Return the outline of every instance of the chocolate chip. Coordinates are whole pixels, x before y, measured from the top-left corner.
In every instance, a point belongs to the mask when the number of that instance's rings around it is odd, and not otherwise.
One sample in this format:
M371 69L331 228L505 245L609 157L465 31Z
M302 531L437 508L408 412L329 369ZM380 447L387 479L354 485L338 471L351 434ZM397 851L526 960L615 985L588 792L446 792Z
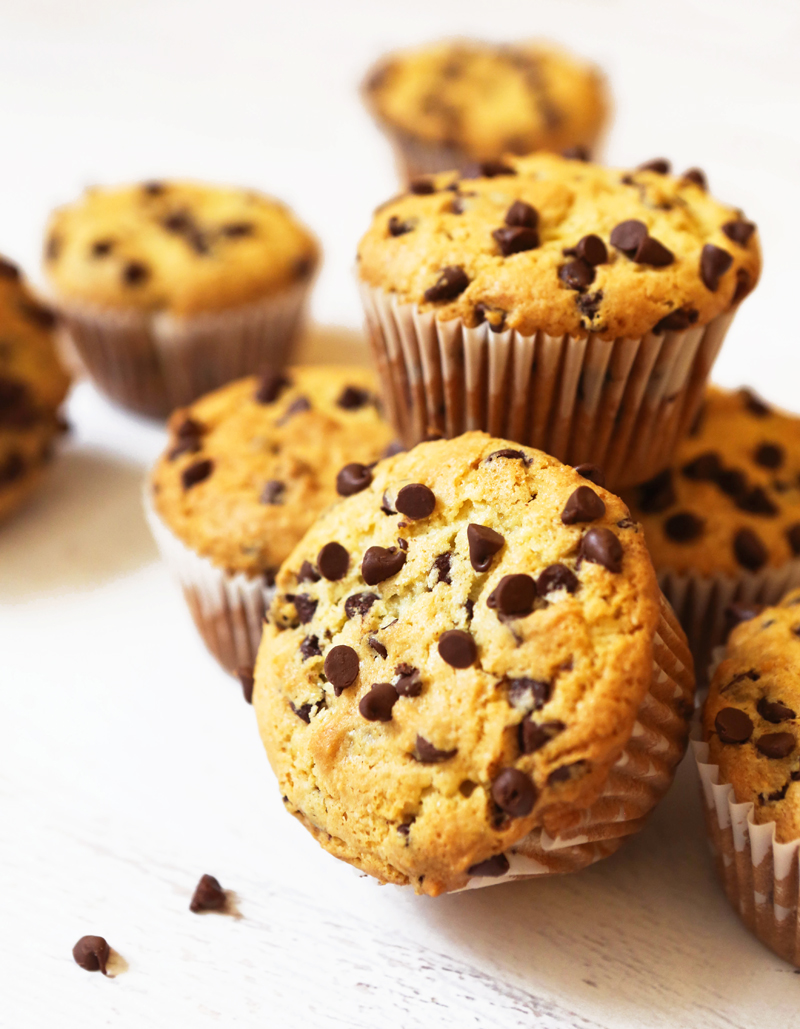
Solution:
M507 210L504 221L507 226L534 229L538 228L538 212L533 206L521 200L516 200Z
M720 693L726 692L739 683L746 680L755 682L760 680L760 674L753 669L750 669L736 675L725 685L720 689Z
M346 410L357 410L369 404L372 398L368 390L350 385L343 389L336 402L338 406Z
M593 266L601 265L608 261L608 253L606 245L600 237L594 234L588 234L580 239L575 248L575 256Z
M722 275L730 268L733 262L732 256L726 251L712 244L706 244L701 252L700 267L701 278L705 286L712 292L716 292Z
M276 426L284 426L294 415L310 410L312 406L308 398L304 396L300 396L291 403L280 418L276 421Z
M529 754L538 751L557 735L564 731L566 727L562 721L556 720L543 723L535 723L530 716L526 716L520 724L519 729L519 745L522 753Z
M762 487L754 487L736 498L736 506L740 509L752 513L770 516L774 516L778 514L779 510Z
M736 708L723 708L714 720L714 727L717 731L721 743L746 743L753 735L753 723L748 715Z
M164 194L166 191L166 186L164 183L157 181L150 181L143 183L142 188L144 193L150 196L158 196Z
M308 582L314 583L320 581L321 577L316 568L309 561L304 560L297 575L297 583Z
M502 770L492 783L491 790L492 797L500 809L511 817L523 817L529 814L535 803L538 795L537 790L531 779L523 772L514 768L507 768Z
M487 599L487 606L496 609L501 616L512 617L524 617L532 612L536 594L536 583L530 575L520 573L503 576Z
M750 292L752 287L752 282L750 274L745 268L738 268L736 271L736 284L732 300L732 304L736 304Z
M531 464L531 460L523 451L506 448L490 453L485 460L485 463L489 463L497 458L521 460L526 465Z
M593 281L595 276L594 268L587 261L580 259L576 259L561 266L558 271L558 277L569 289L580 290L587 288Z
M656 239L648 235L640 244L633 256L633 260L637 263L649 265L655 267L664 267L674 263L674 256L671 251Z
M82 968L89 971L100 971L107 976L107 964L110 954L110 948L107 942L102 936L87 935L80 938L73 948L72 953L75 962Z
M643 163L637 166L637 171L651 171L663 175L669 174L671 166L667 159L657 158Z
M785 450L780 444L772 443L762 443L757 448L754 454L754 461L761 466L771 469L777 469L784 463L785 457Z
M188 490L198 484L206 480L213 472L214 464L211 459L203 459L195 462L184 468L181 474L181 478L184 490Z
M736 219L728 222L722 225L722 231L729 239L743 247L747 245L756 228L754 223L741 219Z
M384 660L387 656L387 649L375 636L368 636L368 645Z
M426 486L418 483L412 483L402 487L397 494L395 502L396 510L412 520L419 520L427 517L433 512L436 502L435 494Z
M450 759L457 754L457 748L446 750L440 750L428 741L418 734L416 738L415 751L412 756L419 762L423 764L431 764L440 763Z
M110 239L97 240L92 244L91 251L92 257L97 258L105 257L111 253L114 245L114 241Z
M439 654L444 661L452 667L462 669L469 667L474 663L477 657L477 649L474 639L469 633L462 630L454 629L443 632L439 638L437 650Z
M419 696L422 690L422 683L419 669L406 663L401 663L395 667L395 674L400 676L394 684L397 693L401 696L414 697Z
M500 160L488 160L480 163L479 168L482 176L486 178L491 178L503 176L512 176L517 175L517 171L512 167Z
M332 648L325 657L324 670L326 676L333 686L337 697L356 680L359 672L359 660L357 652L351 647L346 645L337 645Z
M667 331L683 331L687 329L696 322L699 316L699 312L693 308L678 308L659 320L653 328L653 333L660 334Z
M294 713L306 724L310 724L311 713L316 704L311 702L306 703L298 707L294 703L290 702L289 706ZM324 703L318 706L325 706Z
M243 666L238 668L236 673L242 687L243 695L245 700L248 704L252 704L252 697L254 685L254 671L252 667L248 666Z
M0 278L4 278L13 281L17 281L22 277L19 269L16 265L4 258L0 258Z
M482 573L488 571L491 565L494 555L498 553L505 542L504 536L487 526L472 523L468 525L467 534L471 566L477 572Z
M499 854L477 863L470 866L467 870L467 874L474 877L498 877L504 875L509 871L510 865L507 857L503 854Z
M745 492L747 488L747 478L743 471L739 469L727 469L723 468L718 474L716 478L717 485L725 494L734 498L741 497Z
M758 535L752 530L747 527L738 531L735 536L733 542L734 555L741 566L751 571L759 571L766 563L769 556L768 550Z
M502 255L507 257L517 253L528 251L539 247L540 243L539 235L536 229L520 226L506 226L493 231L492 236L497 243Z
M191 911L196 913L202 911L219 911L225 907L227 898L218 880L213 876L204 874L198 882L189 906Z
M683 173L681 177L684 181L692 182L703 190L707 190L707 179L705 174L700 168L690 168Z
M415 195L429 195L435 193L435 186L433 180L426 178L415 178L409 184L409 192Z
M519 678L509 678L505 680L508 702L513 707L527 712L541 709L550 699L552 692L552 684L545 680L538 680L526 677Z
M700 454L682 467L682 472L684 476L694 481L716 481L722 472L723 468L719 454L713 451L707 451Z
M361 568L362 575L367 585L375 585L398 573L405 563L407 554L395 547L387 548L372 546L366 552L363 558Z
M702 535L704 528L704 520L690 512L682 511L673 515L664 522L663 529L665 534L670 540L680 543L692 542Z
M368 487L372 481L372 472L368 466L355 462L344 466L337 475L336 484L337 493L341 496L349 496L359 493Z
M561 766L552 771L548 776L547 781L548 785L555 785L575 779L585 774L588 770L588 763L584 760L575 761Z
M724 638L726 640L734 628L743 622L751 619L760 614L763 609L762 605L731 604L726 607L723 612L724 622Z
M767 733L759 737L755 744L757 750L766 757L772 759L783 759L790 755L796 746L795 736L790 732Z
M349 552L338 542L332 541L322 547L317 558L317 564L320 574L329 581L337 581L344 577L347 572L349 564Z
M783 703L779 701L769 701L766 697L762 697L757 704L757 710L761 717L770 723L777 724L783 721L794 719L797 715L793 710Z
M796 523L786 529L786 537L793 554L796 555L800 555L800 523Z
M575 466L575 471L584 478L592 482L597 486L604 487L605 483L605 478L603 470L597 465L588 463L584 463Z
M647 226L639 220L631 219L618 224L612 231L610 235L610 241L613 246L624 253L629 257L633 257L639 247L648 236Z
M295 607L300 624L306 624L311 621L318 605L318 600L305 594L298 594L293 597L292 601Z
M150 270L144 263L137 261L129 261L124 267L122 273L122 277L125 284L132 286L142 285L150 276Z
M277 505L282 503L284 493L286 488L285 483L279 480L269 480L265 485L260 496L260 502L267 505Z
M579 586L579 581L572 571L563 564L558 563L549 566L543 570L537 581L537 591L540 597L545 597L548 593L560 590L565 590L570 593L576 592Z
M561 522L567 525L592 521L603 517L606 510L605 504L601 497L588 486L579 486L570 496L561 514Z
M454 299L466 290L469 284L469 279L463 268L459 266L446 266L441 272L435 284L427 289L424 293L424 300L435 303Z
M397 832L404 837L408 837L410 829L413 824L414 819L411 820L413 821L400 824L397 828Z
M391 236L397 237L412 231L414 227L414 223L410 221L403 221L396 216L390 216L388 223L388 231Z
M605 568L612 573L619 573L622 568L623 549L618 537L608 528L593 528L588 531L581 541L579 552L579 559L598 564Z
M562 151L561 155L564 159L581 161L585 163L590 161L590 154L588 148L583 145L578 144Z
M0 486L9 484L21 478L25 471L26 467L26 461L20 452L16 451L9 452L5 459L0 465Z
M374 603L379 599L376 594L367 592L361 592L349 596L345 601L345 612L348 620L358 613L362 618L366 615Z
M322 652L320 648L319 639L316 635L309 635L304 638L300 647L300 652L304 661L316 656L321 656Z
M392 708L399 698L394 686L389 683L378 683L372 685L369 691L364 695L359 703L359 712L367 721L376 721L387 722L392 719Z
M770 407L753 391L748 388L743 388L738 392L747 411L757 417L767 417L772 413Z
M269 371L263 375L256 389L255 396L256 401L263 404L269 404L275 402L283 391L291 385L289 379L281 373L273 371Z
M247 237L253 235L255 230L254 224L249 222L233 222L225 224L221 227L220 231L222 235L228 238L235 239Z
M677 499L672 479L672 473L671 469L667 469L650 480L639 486L639 507L645 513L650 514L661 513L672 505Z
M431 568L436 572L437 577L435 583L442 582L449 585L451 584L450 572L452 556L450 552L446 552L436 557Z

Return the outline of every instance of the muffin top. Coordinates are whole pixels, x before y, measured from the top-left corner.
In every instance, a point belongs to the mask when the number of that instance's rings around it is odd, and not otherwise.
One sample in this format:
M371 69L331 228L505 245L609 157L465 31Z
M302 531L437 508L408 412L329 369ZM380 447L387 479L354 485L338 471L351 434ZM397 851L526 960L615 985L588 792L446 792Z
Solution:
M556 337L595 334L604 340L702 326L739 302L758 281L761 255L754 226L737 211L715 201L706 191L704 176L695 169L678 178L666 173L667 162L653 161L637 170L623 172L545 153L522 158L507 157L484 167L482 178L466 179L451 172L413 181L408 193L380 206L359 248L360 278L368 285L395 295L400 303L413 303L444 321L460 317L469 328L487 321L495 333L512 328L527 336L540 331Z
M734 577L768 568L779 568L800 555L800 419L772 408L746 388L732 393L711 386L691 433L679 446L673 467L641 486L623 493L635 517L642 522L655 569Z
M326 849L385 881L406 884L433 895L465 885L472 867L502 853L539 825L556 835L565 818L594 801L632 732L636 714L652 679L654 634L659 617L659 595L642 534L619 499L547 454L472 431L450 441L429 442L379 463L364 490L331 508L315 523L281 568L256 665L253 699L266 748L286 803Z
M39 303L27 288L16 266L0 257L0 517L15 507L21 483L31 471L36 470L48 459L53 436L64 429L64 424L56 411L67 393L69 380L57 357L54 333L55 319L51 311Z
M591 145L603 125L608 107L605 82L598 69L555 47L538 43L501 45L465 40L451 40L385 56L371 71L364 84L364 98L378 121L391 129L422 140L454 146L478 160L498 157L505 152L524 154L540 149L558 151L577 145Z
M721 781L733 785L737 802L753 802L755 823L776 822L778 841L787 842L800 837L800 751L797 745L797 714L800 710L800 590L793 590L778 606L769 608L733 629L724 656L713 678L703 717L704 738L709 744L709 760L720 767Z
M254 302L309 278L318 260L318 246L310 234L281 203L253 190L219 187L189 182L150 182L119 188L91 188L80 201L54 211L48 226L45 249L45 269L59 301L122 310L164 311L180 317Z
M151 476L153 503L162 520L187 546L230 574L265 575L268 581L320 512L355 484L370 479L369 465L384 455L394 436L378 410L373 373L363 367L317 366L296 368L231 383L173 414L169 423L171 441ZM349 475L337 483L337 475L345 464L352 466Z

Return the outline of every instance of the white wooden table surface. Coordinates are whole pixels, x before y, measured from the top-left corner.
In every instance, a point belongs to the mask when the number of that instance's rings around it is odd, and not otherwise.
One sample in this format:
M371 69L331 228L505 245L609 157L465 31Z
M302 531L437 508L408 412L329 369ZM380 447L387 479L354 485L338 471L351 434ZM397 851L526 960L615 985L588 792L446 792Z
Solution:
M741 1029L800 1026L800 978L742 930L714 880L703 837L694 771L685 763L675 786L645 831L618 856L577 876L502 886L434 900L377 885L327 856L284 811L256 733L252 711L199 644L181 598L157 560L138 505L142 475L163 444L162 430L112 409L84 382L68 404L75 431L36 502L0 532L0 1022L3 1029L187 1027L525 1027ZM399 2L209 0L0 0L0 249L34 270L46 211L88 183L180 174L260 186L286 198L322 236L327 262L314 299L318 322L355 328L360 316L350 271L356 242L373 206L395 189L390 159L352 92L360 69L384 46L459 31L510 38L542 33L594 56L609 69L617 98L617 121L608 141L608 159L624 164L667 154L679 168L701 164L719 195L741 205L760 225L766 256L765 280L738 317L716 372L723 383L749 382L784 405L799 409L797 325L800 309L800 132L799 5L794 2L587 0ZM69 952L83 933L103 934L128 962L128 971L111 981L78 969ZM241 918L189 913L190 892L205 871L236 892Z

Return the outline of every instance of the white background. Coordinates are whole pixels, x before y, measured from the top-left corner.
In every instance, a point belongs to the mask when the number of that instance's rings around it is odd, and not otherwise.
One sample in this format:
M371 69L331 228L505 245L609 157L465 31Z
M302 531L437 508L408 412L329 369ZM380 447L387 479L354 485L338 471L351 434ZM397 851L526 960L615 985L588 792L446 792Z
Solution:
M799 1026L800 979L743 931L714 881L703 838L693 770L687 766L648 828L617 857L576 877L510 885L434 900L376 886L329 857L284 813L247 705L200 646L176 589L158 563L138 506L141 478L163 443L161 429L113 410L83 383L69 402L75 431L38 500L0 532L0 1022L2 1029L166 1026L371 1027L705 1027ZM356 243L374 206L397 189L388 148L358 104L356 84L365 66L384 48L457 32L503 39L546 35L592 57L608 70L617 114L605 151L609 162L626 166L657 155L706 169L713 191L758 222L765 254L764 280L737 317L714 374L724 384L750 383L773 400L796 410L800 308L800 3L780 0L646 3L641 0L408 0L400 2L231 0L1 0L0 5L0 248L37 278L41 233L48 211L88 184L184 175L264 188L288 201L321 237L327 258L313 302L318 323L356 328L361 318L351 272ZM104 934L130 966L115 981L85 973L71 962L70 946L85 932ZM202 872L215 874L238 895L242 919L189 914L187 899Z

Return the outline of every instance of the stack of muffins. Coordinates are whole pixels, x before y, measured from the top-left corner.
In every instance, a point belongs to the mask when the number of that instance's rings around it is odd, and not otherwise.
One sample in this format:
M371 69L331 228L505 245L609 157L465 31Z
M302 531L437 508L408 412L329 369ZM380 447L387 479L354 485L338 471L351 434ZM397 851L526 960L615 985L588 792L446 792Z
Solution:
M638 830L668 788L687 744L695 689L733 622L740 621L713 681L698 752L721 876L748 925L783 956L798 961L798 845L794 722L800 702L791 657L795 595L761 615L800 579L800 423L747 391L728 393L708 386L711 369L740 303L758 283L761 263L757 232L741 211L715 201L699 168L674 175L663 158L621 171L590 162L609 112L605 81L598 71L551 47L453 42L388 56L365 79L364 98L396 148L406 191L379 207L358 248L357 273L375 369L294 365L293 347L319 252L313 237L280 203L250 191L162 181L91 193L50 220L44 258L59 314L90 374L110 397L133 411L169 418L169 444L147 484L147 517L207 645L252 702L284 803L326 850L381 880L431 895L580 868L609 855Z

